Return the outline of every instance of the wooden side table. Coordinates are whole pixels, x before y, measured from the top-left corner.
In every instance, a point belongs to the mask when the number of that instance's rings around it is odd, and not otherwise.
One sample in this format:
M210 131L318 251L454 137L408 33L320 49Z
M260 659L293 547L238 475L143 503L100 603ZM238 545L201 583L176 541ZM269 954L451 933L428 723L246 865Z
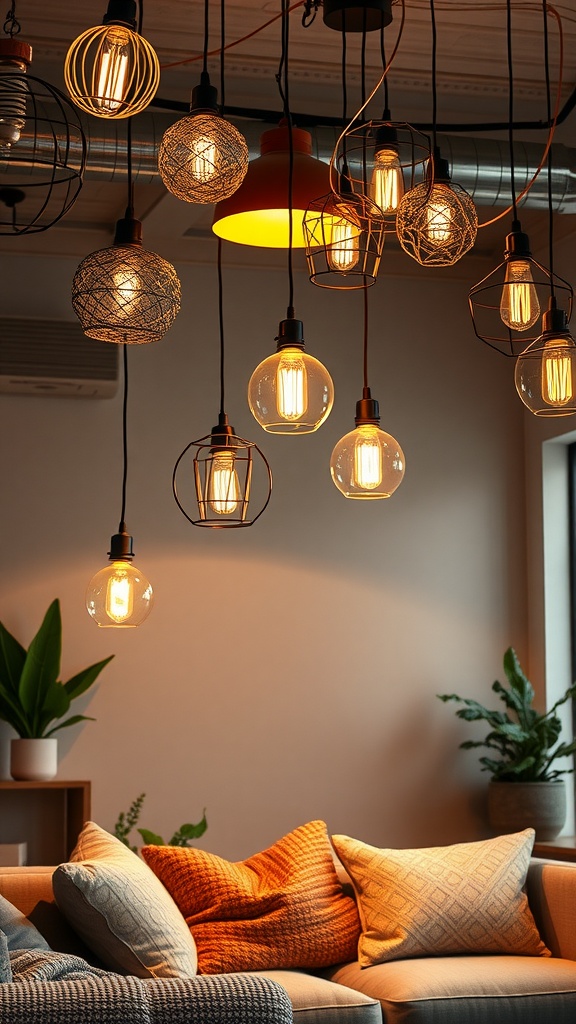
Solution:
M56 865L68 859L84 823L90 818L91 795L91 783L87 781L70 781L56 780L41 782L0 780L0 843L26 842L28 847L27 863L31 865Z
M576 836L564 836L548 841L535 843L533 851L533 856L538 857L576 862Z

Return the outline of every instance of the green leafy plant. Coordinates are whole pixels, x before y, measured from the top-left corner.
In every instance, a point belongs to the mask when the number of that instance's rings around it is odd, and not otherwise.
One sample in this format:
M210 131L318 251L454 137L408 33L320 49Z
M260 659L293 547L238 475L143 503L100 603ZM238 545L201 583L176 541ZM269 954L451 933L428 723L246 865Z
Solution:
M136 829L146 845L165 845L185 847L190 845L190 841L201 837L207 829L207 822L205 810L201 822L183 824L173 835L171 839L167 842L159 835L145 828ZM137 853L137 847L132 845L129 840L130 833L138 823L146 793L143 793L132 802L127 812L120 812L114 828L114 835L134 852Z
M475 700L452 694L437 695L443 701L455 701L465 705L455 713L459 718L469 721L486 721L490 727L489 734L481 741L468 740L460 744L461 749L484 747L497 752L499 757L484 756L479 759L483 770L490 771L495 781L518 782L556 781L561 774L573 772L573 768L551 768L557 758L573 755L576 750L576 741L569 743L559 742L562 725L556 709L576 695L576 684L572 685L547 713L541 714L533 708L534 690L521 667L514 649L509 647L504 655L503 663L509 686L494 681L492 688L506 707L507 711L489 710Z
M62 641L62 627L59 599L51 603L37 633L26 650L0 622L0 719L9 723L21 738L43 738L51 736L58 730L91 719L83 715L74 715L49 729L51 723L62 718L68 713L72 701L88 690L103 669L112 659L113 655L83 670L65 683L59 681Z

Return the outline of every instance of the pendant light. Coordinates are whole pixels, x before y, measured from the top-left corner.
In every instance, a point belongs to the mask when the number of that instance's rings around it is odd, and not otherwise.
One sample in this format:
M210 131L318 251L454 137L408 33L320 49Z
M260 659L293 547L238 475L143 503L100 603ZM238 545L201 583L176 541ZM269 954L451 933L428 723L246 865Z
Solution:
M45 231L62 219L75 203L82 186L86 160L86 139L76 111L67 98L55 87L28 73L32 60L32 47L18 38L21 28L15 13L16 2L12 0L4 22L5 37L0 39L0 160L2 167L0 182L0 235L16 235Z
M222 241L218 240L218 272L220 351L220 407L218 421L209 434L188 444L178 458L173 471L173 492L177 505L189 522L196 526L220 529L252 526L267 507L271 495L272 479L269 463L256 444L237 435L228 421L224 405L224 345L222 267ZM192 455L191 467L185 460Z
M119 119L133 116L146 108L156 93L160 78L160 68L158 58L153 48L141 34L143 14L143 0L139 4L139 24L136 32L136 0L109 0L107 11L103 19L103 24L86 30L72 43L65 58L64 78L71 100L84 112L106 119Z
M568 328L568 313L563 309L558 307L553 263L554 259L552 189L552 147L548 151L548 215L549 237L550 287L549 305L542 318L542 334L518 356L515 367L515 383L518 394L523 403L534 415L542 417L559 417L576 413L576 344ZM551 114L547 5L544 0L543 6L545 62L548 121Z
M306 240L306 255L309 271L310 281L318 286L341 290L362 288L373 284L377 277L384 240L384 226L380 210L368 197L354 194L347 164L345 159L341 173L337 175L339 187L309 204L303 219L303 227ZM346 31L342 35L342 72L343 126L347 123L346 52Z
M286 319L280 321L276 352L260 363L251 376L248 388L248 400L251 412L265 431L272 433L306 434L317 430L329 415L333 404L334 392L332 379L323 364L305 352L303 322L295 318L294 300L293 249L293 178L294 158L292 129L289 105L288 76L289 9L287 0L282 0L282 53L278 81L283 101L289 141L288 206L288 261L289 299Z
M215 203L230 197L242 183L248 168L248 148L244 137L235 126L219 115L216 89L211 85L207 67L208 44L209 40L208 25L209 0L204 1L204 31L203 68L199 84L193 91L189 116L181 119L167 129L160 144L158 161L159 171L166 188L180 200L199 203ZM225 6L221 0L221 44L220 53L222 108L224 104Z
M437 143L436 127L437 121L437 97L436 64L437 37L434 0L429 0L432 26L432 86L433 108L433 155L428 168L428 180L420 183L405 193L398 207L396 223L397 236L404 251L423 266L452 266L473 247L478 229L477 213L472 199L462 187L451 180L448 162L442 156Z
M131 143L131 121L127 121L127 155L128 205L124 218L118 221L113 245L90 254L80 264L74 276L72 288L72 305L86 335L99 340L123 344L144 344L160 340L172 325L180 309L181 292L179 279L173 266L157 254L146 250L142 244L142 225L134 216Z
M123 439L122 507L118 533L111 537L109 564L95 574L88 585L86 593L86 606L89 614L100 627L130 628L140 625L152 610L153 592L150 582L133 563L133 538L127 533L125 518L128 456L127 451L127 415L128 381L127 347L124 348Z
M469 307L476 336L490 347L507 356L518 356L538 335L529 329L540 323L540 315L548 300L552 278L551 271L541 265L532 255L529 238L523 231L518 215L515 182L514 138L513 134L514 106L512 45L512 21L511 0L507 0L507 42L509 89L509 122L508 129L513 220L511 232L507 236L503 262L471 289L469 295ZM564 279L554 275L554 295L562 294L571 312L572 289Z
M368 382L367 362L368 342L368 294L364 291L364 381L362 398L356 403L355 429L340 439L333 449L330 462L331 477L336 487L346 498L368 500L387 498L396 490L402 481L405 471L405 459L401 447L393 437L380 428L379 403L372 398Z

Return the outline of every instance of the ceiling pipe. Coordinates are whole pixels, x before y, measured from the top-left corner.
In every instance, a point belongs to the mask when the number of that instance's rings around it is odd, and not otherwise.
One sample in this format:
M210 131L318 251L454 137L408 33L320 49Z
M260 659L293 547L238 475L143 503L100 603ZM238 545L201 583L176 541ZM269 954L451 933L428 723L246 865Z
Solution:
M452 178L472 195L477 205L487 207L509 206L511 199L509 141L465 136L438 135L438 140L443 156L449 161ZM91 118L82 118L88 145L86 172L87 180L121 181L126 179L127 152L126 129L122 123ZM132 119L132 163L134 179L141 183L156 183L160 181L157 163L158 149L165 129L176 120L173 114L156 113L148 110ZM552 206L557 213L576 213L576 150L556 143L553 147ZM520 193L534 175L542 156L543 146L537 143L514 141L515 191ZM314 156L329 162L340 131L333 126L318 126L311 129ZM251 159L260 155L260 135L275 124L229 118L246 137ZM548 204L548 188L547 173L545 168L520 204L527 207L545 209ZM18 144L18 152L21 157L32 151L33 140L24 131ZM9 163L0 160L0 185L3 171ZM36 138L36 156L39 143Z

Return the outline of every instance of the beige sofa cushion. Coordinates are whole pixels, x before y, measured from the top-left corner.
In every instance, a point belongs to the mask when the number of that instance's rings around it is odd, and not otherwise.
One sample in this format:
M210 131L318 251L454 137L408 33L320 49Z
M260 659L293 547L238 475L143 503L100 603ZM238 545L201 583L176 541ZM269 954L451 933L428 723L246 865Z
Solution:
M539 935L524 890L534 837L533 828L488 840L439 847L403 850L378 849L346 836L334 836L332 840L337 853L352 878L357 894L362 930L358 948L359 963L365 967L391 960L422 956L473 953L508 953L524 955L550 955Z
M460 1024L472 1021L476 1024L574 1024L576 1000L576 963L565 959L521 957L502 955L421 958L397 960L364 969L356 962L323 971L324 977L363 992L380 1001L386 1024Z
M53 877L54 894L59 907L74 929L108 968L139 977L194 977L197 970L196 948L191 934L180 912L168 892L143 861L121 842L91 821L84 826L69 863L58 866Z
M378 999L362 992L313 975L294 970L271 969L266 971L250 972L277 982L286 990L292 1003L295 1024L300 1020L305 1024L382 1024L382 1015Z

